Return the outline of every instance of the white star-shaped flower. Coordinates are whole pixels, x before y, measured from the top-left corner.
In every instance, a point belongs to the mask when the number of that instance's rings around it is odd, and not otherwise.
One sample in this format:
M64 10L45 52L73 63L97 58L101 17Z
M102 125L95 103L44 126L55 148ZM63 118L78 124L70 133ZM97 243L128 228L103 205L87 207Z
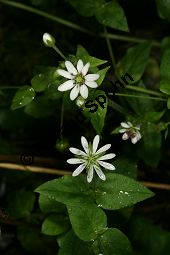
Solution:
M104 146L97 150L100 138L99 139L99 135L96 135L93 140L93 144L87 142L86 138L83 135L81 138L81 143L84 150L84 151L72 147L68 149L78 157L76 158L71 158L66 161L70 164L80 164L75 170L72 175L73 176L77 176L85 169L86 169L87 175L87 180L89 183L93 180L94 170L95 170L100 179L104 181L106 180L106 177L101 169L101 166L109 170L115 170L115 167L111 164L104 161L102 160L106 160L114 158L116 155L113 153L108 154L104 155L107 150L111 147L111 143Z
M140 130L140 126L139 125L137 126L133 126L133 124L132 123L128 121L126 124L126 122L122 122L121 125L122 128L118 131L121 133L124 133L122 137L123 140L126 140L130 138L132 143L135 144L141 139L141 134L139 130Z
M60 91L66 91L71 90L70 97L71 100L75 100L77 97L79 93L85 100L88 96L88 87L93 88L97 88L98 86L96 82L96 81L99 77L99 74L87 74L90 66L90 63L87 63L84 65L82 60L80 58L77 63L76 69L74 66L70 61L65 61L65 64L67 71L62 69L59 69L57 70L58 74L68 79L68 80L59 86L58 89Z

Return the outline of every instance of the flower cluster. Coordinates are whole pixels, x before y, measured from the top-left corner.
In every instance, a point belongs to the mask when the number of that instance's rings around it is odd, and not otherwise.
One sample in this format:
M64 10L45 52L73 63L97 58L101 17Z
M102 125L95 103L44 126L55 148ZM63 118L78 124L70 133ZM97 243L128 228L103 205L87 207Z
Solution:
M128 121L126 124L126 122L122 122L121 125L121 129L118 131L121 133L123 133L122 139L125 140L129 139L130 138L132 143L135 144L141 139L140 128L139 124L138 126L133 126L133 124L132 123Z
M102 160L106 160L111 159L115 157L115 154L113 153L108 154L104 155L107 150L111 147L111 144L108 144L98 149L99 139L100 141L99 135L96 135L93 140L93 144L88 143L85 137L81 136L81 143L84 150L84 151L72 147L68 149L78 157L76 158L71 158L66 161L70 164L80 164L75 170L72 175L75 176L79 175L85 168L87 172L87 182L91 182L93 178L94 173L94 169L95 171L101 180L106 180L106 178L102 170L101 171L101 166L109 170L115 170L115 167L111 164L104 161Z
M99 74L87 74L90 66L90 63L87 63L84 65L82 60L80 59L79 59L76 67L69 61L65 61L65 64L67 71L62 69L59 69L57 70L58 74L68 79L68 80L59 86L58 89L60 91L66 91L71 90L70 97L71 100L75 100L77 97L79 93L85 100L88 96L88 87L93 88L97 88L98 86L96 82L96 81L99 77Z

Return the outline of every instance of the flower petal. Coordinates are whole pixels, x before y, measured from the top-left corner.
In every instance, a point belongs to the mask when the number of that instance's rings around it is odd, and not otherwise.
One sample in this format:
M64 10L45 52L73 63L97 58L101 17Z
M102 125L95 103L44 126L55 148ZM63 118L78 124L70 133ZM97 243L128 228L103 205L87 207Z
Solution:
M97 135L94 137L93 144L93 152L94 154L97 150L97 149L99 142L100 138L99 135Z
M85 160L81 159L71 158L67 160L67 163L72 164L80 164L85 162Z
M70 95L70 99L73 100L76 98L77 98L77 97L79 93L79 86L77 85L75 85L73 89L71 91Z
M133 127L132 123L129 121L127 121L127 124L130 126L128 127Z
M131 139L131 141L134 145L135 144L138 142L138 139L137 135Z
M94 165L94 168L97 174L101 180L105 181L106 180L106 176L105 175L100 168Z
M98 79L99 78L99 74L89 74L85 76L85 80L88 81L94 81Z
M96 82L92 81L86 81L85 79L85 84L89 87L93 88L97 88L98 86L98 84Z
M89 69L90 65L90 63L86 63L84 67L82 69L81 73L85 76L87 73Z
M80 93L81 95L85 100L88 96L88 90L87 86L83 84L83 85L80 86Z
M122 137L123 140L127 140L129 137L129 135L125 132Z
M80 156L84 156L87 154L81 150L80 150L76 148L71 147L69 149L71 153L72 151L72 153Z
M75 85L73 80L69 80L65 82L58 87L58 90L61 91L66 91L72 89Z
M115 168L112 164L98 160L98 163L103 167L109 170L115 170Z
M76 176L80 174L84 169L86 165L87 164L80 164L82 165L78 166L72 174L72 176Z
M83 62L80 58L77 64L77 69L80 74L82 70L84 65L83 66Z
M121 129L120 128L119 133L123 133L127 131L127 129Z
M81 138L81 143L86 153L88 154L89 150L88 142L87 141L85 137L83 135Z
M92 181L94 172L93 166L92 165L88 171L87 177L87 181L90 183Z
M107 154L99 158L99 160L106 160L114 158L116 155L113 153L109 153L111 154Z
M57 71L59 75L60 75L66 78L70 79L74 78L70 73L62 69L58 69Z
M120 123L123 128L129 128L130 127L126 122L122 122Z
M111 144L108 144L104 146L99 149L95 154L97 154L107 151L111 146Z
M76 69L73 64L69 61L65 61L65 65L69 73L74 74L72 75L76 75L78 73Z

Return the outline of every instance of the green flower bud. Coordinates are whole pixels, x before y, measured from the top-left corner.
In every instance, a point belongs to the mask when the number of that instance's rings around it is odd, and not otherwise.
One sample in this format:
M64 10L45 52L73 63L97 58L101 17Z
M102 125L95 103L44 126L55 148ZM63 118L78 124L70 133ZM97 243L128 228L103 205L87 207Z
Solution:
M67 138L62 138L64 139L59 140L61 139L57 139L55 147L57 150L58 151L61 153L65 153L68 149L70 145L69 146L69 142Z
M44 44L48 47L54 47L55 45L55 38L51 35L48 33L44 33L43 36L43 40Z
M76 101L76 105L79 107L81 107L85 102L84 98L80 96L79 96Z

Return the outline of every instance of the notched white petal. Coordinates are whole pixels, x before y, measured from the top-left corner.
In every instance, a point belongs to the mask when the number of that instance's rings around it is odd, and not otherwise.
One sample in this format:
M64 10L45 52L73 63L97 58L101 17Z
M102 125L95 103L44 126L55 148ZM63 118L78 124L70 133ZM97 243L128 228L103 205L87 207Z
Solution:
M81 138L81 143L86 153L88 153L89 152L88 143L85 137L83 135Z
M93 88L97 88L98 86L98 84L94 81L86 81L85 79L85 83L88 87Z
M127 140L129 137L127 133L124 133L122 137L123 140Z
M112 164L98 160L98 163L103 167L109 170L115 170L115 168Z
M69 61L65 61L65 65L69 73L74 74L72 75L76 75L78 73L76 69L73 64Z
M84 65L83 66L83 62L80 58L77 64L77 69L80 74L82 70Z
M80 155L84 156L87 154L81 150L80 150L76 148L71 147L69 148L70 152L72 152L74 154L78 155L82 156Z
M89 171L88 169L87 178L87 182L91 183L90 182L92 181L93 177L94 171L93 167L90 167Z
M81 159L71 158L67 160L67 163L72 164L80 164L85 162L85 160Z
M80 92L81 96L85 99L87 99L88 95L88 89L86 85L81 85L80 88Z
M90 63L86 63L84 67L82 69L81 73L85 76L87 73L89 69L90 65Z
M77 85L76 84L72 90L71 90L70 94L70 98L71 100L75 100L77 97L79 93L79 86Z
M130 127L126 122L122 122L120 123L123 128L129 128Z
M99 160L106 160L114 158L116 155L113 153L109 153L111 154L107 154L99 158Z
M68 72L62 69L58 69L57 72L58 74L66 78L71 79L75 77Z
M85 76L85 80L88 81L95 81L99 78L99 74L89 74Z
M102 147L98 150L97 150L96 154L97 154L107 151L111 146L111 144L106 144L106 145Z
M58 87L58 90L61 91L67 91L71 89L75 86L74 83L74 81L73 80L69 80L65 82Z
M84 169L86 165L84 164L80 164L82 165L78 166L72 174L72 176L78 176Z
M97 135L94 137L93 144L93 152L94 154L97 150L100 138L99 135Z
M105 175L99 167L95 166L94 167L96 172L99 178L104 181L106 180L106 176Z

